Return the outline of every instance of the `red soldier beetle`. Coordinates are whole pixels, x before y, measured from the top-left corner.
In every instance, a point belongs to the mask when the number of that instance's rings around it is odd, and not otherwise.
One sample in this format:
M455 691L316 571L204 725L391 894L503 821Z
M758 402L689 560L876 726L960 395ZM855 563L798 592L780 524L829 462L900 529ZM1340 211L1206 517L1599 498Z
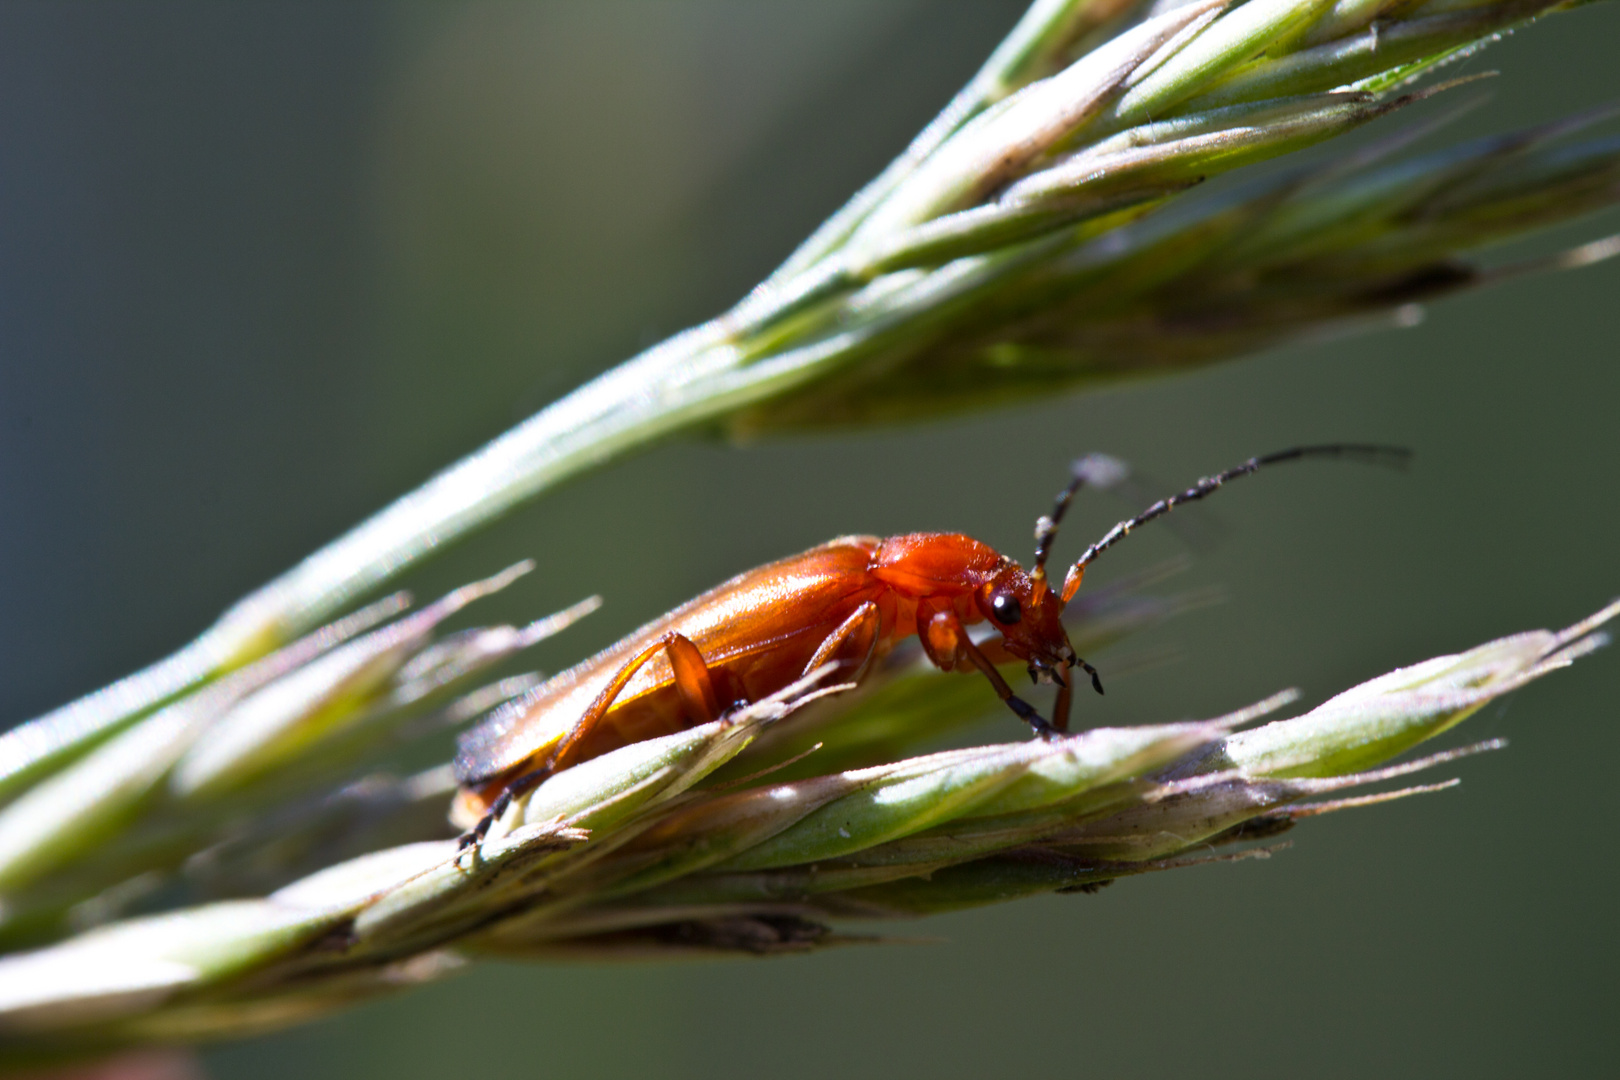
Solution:
M1405 460L1405 450L1360 443L1297 447L1253 458L1161 500L1109 530L1072 564L1059 591L1048 582L1046 566L1059 525L1073 497L1088 481L1107 486L1099 472L1110 460L1093 456L1075 463L1072 480L1057 497L1052 512L1037 521L1035 558L1030 571L987 545L961 534L918 533L892 537L848 536L739 575L653 622L497 711L462 736L454 766L460 788L454 817L478 824L463 840L475 842L509 802L556 772L625 745L705 723L781 690L829 663L838 664L843 680L857 683L875 660L914 634L929 660L942 670L977 670L1018 717L1042 737L1067 731L1076 666L1086 673L1098 694L1103 688L1096 669L1075 653L1060 618L1092 561L1135 529L1264 466L1318 455ZM1033 682L1058 685L1050 722L1014 692L996 667L1013 657L1026 663ZM966 627L987 620L1001 638L976 645Z

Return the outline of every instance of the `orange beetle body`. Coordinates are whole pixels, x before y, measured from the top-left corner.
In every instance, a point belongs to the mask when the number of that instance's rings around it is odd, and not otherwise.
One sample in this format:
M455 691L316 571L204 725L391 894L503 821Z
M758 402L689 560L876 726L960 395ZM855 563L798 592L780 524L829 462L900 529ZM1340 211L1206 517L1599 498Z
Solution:
M1063 604L1045 585L989 546L960 534L912 534L896 537L848 536L739 575L643 627L602 652L551 679L463 736L454 768L464 788L458 817L483 811L516 777L579 763L619 747L703 723L732 706L761 700L829 662L841 665L837 678L855 682L872 661L916 633L934 664L951 671L978 652L962 628L990 619L1005 639L991 650L997 661L1013 656L1035 663L1033 670L1066 669L1075 658L1059 617ZM674 634L692 644L702 659L697 688L677 670L679 654L661 647ZM996 604L1004 611L1018 610L1014 622L997 619ZM1029 709L1039 728L1048 726Z
M1354 443L1294 448L1249 460L1157 502L1111 529L1070 566L1060 591L1049 587L1044 569L1054 536L1072 497L1086 481L1105 486L1124 474L1121 463L1097 455L1080 461L1050 515L1036 523L1036 557L1029 572L987 545L960 534L917 533L893 537L849 536L742 574L662 617L491 715L462 737L454 768L461 787L454 817L481 822L463 841L476 841L509 800L557 771L623 746L716 719L735 706L760 701L829 664L837 664L839 680L857 682L873 660L915 634L928 658L943 671L972 667L986 678L1002 701L1041 735L1067 730L1074 667L1089 673L1094 690L1103 690L1095 670L1074 653L1060 618L1092 561L1133 529L1266 465L1318 455L1405 460L1406 451ZM1051 721L1013 693L995 665L1013 658L1025 661L1033 681L1058 684ZM1000 636L980 646L969 637L965 627L988 620Z

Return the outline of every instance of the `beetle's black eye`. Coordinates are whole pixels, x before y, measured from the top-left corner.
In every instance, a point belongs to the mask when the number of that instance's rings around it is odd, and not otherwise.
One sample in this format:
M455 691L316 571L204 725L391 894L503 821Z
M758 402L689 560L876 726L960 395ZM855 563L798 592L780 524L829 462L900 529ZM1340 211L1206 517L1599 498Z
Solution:
M1006 593L998 593L991 598L991 609L996 620L1004 624L1017 624L1021 618L1021 611L1018 599Z

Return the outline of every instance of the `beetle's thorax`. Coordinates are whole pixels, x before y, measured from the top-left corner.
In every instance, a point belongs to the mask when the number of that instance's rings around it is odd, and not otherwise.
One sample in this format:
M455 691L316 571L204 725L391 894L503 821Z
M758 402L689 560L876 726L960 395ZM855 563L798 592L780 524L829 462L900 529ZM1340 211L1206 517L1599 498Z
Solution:
M971 594L1011 562L987 545L961 534L915 533L886 538L871 556L870 571L873 576L902 595L914 600L951 598Z
M1048 587L1044 577L1035 577L988 545L961 534L911 534L885 539L872 556L870 573L910 601L954 608L964 625L987 620L1003 636L1008 651L1031 664L1032 671L1041 672L1073 662L1074 654L1061 621L1064 605L1060 596ZM1017 615L1010 620L997 616L998 596L1002 614Z

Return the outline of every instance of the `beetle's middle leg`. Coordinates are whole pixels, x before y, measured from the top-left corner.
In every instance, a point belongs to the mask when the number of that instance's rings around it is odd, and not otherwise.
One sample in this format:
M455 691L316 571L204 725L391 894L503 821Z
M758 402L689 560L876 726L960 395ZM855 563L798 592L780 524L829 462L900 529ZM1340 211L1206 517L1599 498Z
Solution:
M845 682L858 682L865 674L875 654L881 630L881 611L873 601L865 601L823 640L805 666L801 677L808 676L824 665L835 662L854 670L841 674Z
M632 677L661 650L667 653L674 675L674 682L688 717L695 725L718 719L721 713L712 675L698 648L685 636L672 631L625 663L542 764L508 783L476 825L460 838L463 849L480 841L516 798L534 789L552 775L573 763L570 757L607 714Z

